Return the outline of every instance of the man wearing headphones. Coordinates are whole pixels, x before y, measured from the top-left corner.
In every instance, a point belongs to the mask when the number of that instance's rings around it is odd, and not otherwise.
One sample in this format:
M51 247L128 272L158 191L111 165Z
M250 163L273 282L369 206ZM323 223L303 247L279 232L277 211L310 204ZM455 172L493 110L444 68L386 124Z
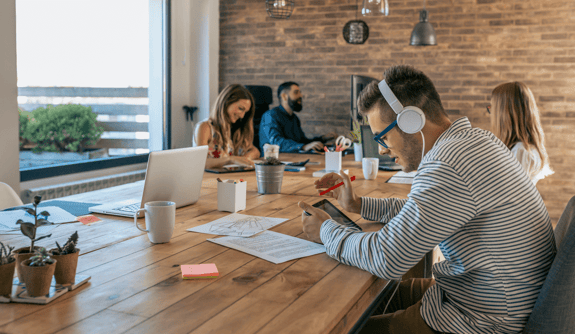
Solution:
M402 281L388 306L388 312L370 318L361 333L520 333L527 321L554 258L556 250L550 219L540 194L506 146L490 132L472 127L465 116L451 123L443 109L439 96L431 80L423 73L409 66L393 66L384 73L385 80L368 85L360 95L358 104L361 114L368 119L381 153L393 156L406 172L417 171L408 199L359 197L354 193L348 174L328 174L315 183L319 191L343 180L345 186L331 191L328 196L335 198L345 210L360 214L365 219L386 224L379 231L366 233L351 227L340 226L325 212L301 201L299 206L311 215L302 215L303 229L310 240L324 244L328 255L345 264L355 266L387 280L397 280L438 244L446 259L432 267L435 279L414 279Z

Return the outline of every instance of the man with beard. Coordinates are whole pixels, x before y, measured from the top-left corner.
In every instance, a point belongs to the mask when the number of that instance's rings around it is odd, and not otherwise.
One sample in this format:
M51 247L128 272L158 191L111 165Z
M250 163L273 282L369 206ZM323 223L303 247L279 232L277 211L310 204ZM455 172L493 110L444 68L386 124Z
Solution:
M360 333L427 334L446 333L463 334L497 333L520 334L528 319L556 254L555 239L547 210L541 196L521 165L503 142L490 132L472 127L466 116L450 122L432 82L425 74L408 65L390 67L384 74L385 80L368 84L361 93L358 102L359 112L368 120L381 154L390 154L405 172L416 171L408 198L377 198L356 196L349 175L331 173L316 182L318 192L343 180L345 185L326 194L335 198L344 210L359 214L365 219L384 223L379 231L368 232L338 224L328 213L303 202L298 205L311 216L302 214L303 229L309 240L324 244L328 255L344 264L357 267L385 279L398 280L426 254L438 245L446 260L432 265L434 279L416 278L402 281L388 305L388 313L372 316Z
M322 150L325 142L336 137L336 133L332 133L311 139L308 139L302 131L300 119L293 113L302 111L302 94L299 85L294 82L284 82L278 88L277 95L280 105L264 113L261 120L259 133L260 139L260 152L264 153L263 145L266 144L280 145L280 152L287 152L294 153L313 150L318 151Z

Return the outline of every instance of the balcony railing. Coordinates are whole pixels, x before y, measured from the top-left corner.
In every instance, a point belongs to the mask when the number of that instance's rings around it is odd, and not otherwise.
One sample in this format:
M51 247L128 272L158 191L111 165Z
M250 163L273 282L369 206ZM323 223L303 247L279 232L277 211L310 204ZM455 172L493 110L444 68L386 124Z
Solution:
M108 148L111 155L122 155L140 153L135 150L142 151L148 149L148 88L103 88L81 87L19 87L18 92L19 108L27 111L31 111L39 107L45 107L50 104L54 105L74 103L89 106L98 116L98 121L105 131L101 138L92 148Z

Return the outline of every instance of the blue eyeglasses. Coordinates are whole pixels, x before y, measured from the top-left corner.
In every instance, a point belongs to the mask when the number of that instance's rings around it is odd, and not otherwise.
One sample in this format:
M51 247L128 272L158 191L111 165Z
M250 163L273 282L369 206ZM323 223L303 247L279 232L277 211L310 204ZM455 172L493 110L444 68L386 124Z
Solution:
M396 120L390 124L386 129L374 137L374 140L380 145L387 149L388 147L384 142L382 138L384 135L394 128L397 124L397 120Z

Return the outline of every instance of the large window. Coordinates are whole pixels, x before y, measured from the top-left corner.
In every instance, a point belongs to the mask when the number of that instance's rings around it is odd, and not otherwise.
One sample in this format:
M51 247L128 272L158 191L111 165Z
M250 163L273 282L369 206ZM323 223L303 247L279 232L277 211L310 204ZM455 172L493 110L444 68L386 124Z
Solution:
M159 45L161 51L165 44L161 39L166 37L165 22L158 24L153 22L169 20L166 9L169 1L141 0L16 0L17 40L18 101L20 117L20 171L30 179L40 177L48 169L59 174L145 161L153 142L163 142L168 133L149 130L150 118L166 120L167 104L150 100L151 96L165 96L166 87L150 84L150 71L157 72L153 66L165 68L164 57L155 57L150 51L150 45ZM164 78L159 77L157 82L170 82ZM168 71L160 69L159 73L168 75Z

